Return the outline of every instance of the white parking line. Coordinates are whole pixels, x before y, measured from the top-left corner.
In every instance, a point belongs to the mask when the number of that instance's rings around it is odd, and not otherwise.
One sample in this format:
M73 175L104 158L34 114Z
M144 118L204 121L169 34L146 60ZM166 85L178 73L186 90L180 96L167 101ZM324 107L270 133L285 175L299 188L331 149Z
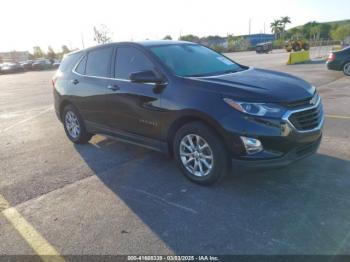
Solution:
M38 107L30 109L23 110L9 111L5 110L0 112L0 118L4 119L8 119L20 116L27 114L27 115L30 114L38 112L42 112L40 111L45 110L49 107L47 106L43 106L45 107Z
M19 125L29 121L38 117L42 115L51 110L53 110L53 106L51 106L47 108L39 113L25 119L17 122L14 124L7 127L0 131L1 132L5 132Z

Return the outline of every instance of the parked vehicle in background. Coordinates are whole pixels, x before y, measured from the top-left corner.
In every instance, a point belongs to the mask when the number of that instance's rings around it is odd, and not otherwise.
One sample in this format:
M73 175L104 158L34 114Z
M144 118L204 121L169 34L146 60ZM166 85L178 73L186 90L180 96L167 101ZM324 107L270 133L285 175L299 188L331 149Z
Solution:
M32 60L29 60L20 62L19 63L25 71L29 71L32 70L32 65L34 61Z
M52 68L52 64L51 64L50 60L46 59L38 59L34 61L32 65L32 69L35 70L43 70L50 69Z
M60 64L60 61L55 61L52 63L52 67L55 68L59 68Z
M238 64L223 55L201 45L179 41L144 41L106 44L79 51L66 55L52 81L56 114L62 122L67 136L72 142L80 144L88 142L94 134L100 134L170 154L174 157L180 169L187 178L196 183L209 185L218 181L231 169L231 165L264 166L283 166L310 155L316 151L321 141L324 117L321 99L314 86L299 78L284 73L250 67Z
M256 45L256 53L270 53L268 52L272 51L272 46L273 48L272 42L267 42L263 43L260 43Z
M330 70L343 71L344 75L350 76L350 46L347 47L339 51L335 51L330 53L326 63L328 69Z
M2 74L6 74L13 73L22 72L24 71L22 67L19 63L6 62L1 65L1 72Z

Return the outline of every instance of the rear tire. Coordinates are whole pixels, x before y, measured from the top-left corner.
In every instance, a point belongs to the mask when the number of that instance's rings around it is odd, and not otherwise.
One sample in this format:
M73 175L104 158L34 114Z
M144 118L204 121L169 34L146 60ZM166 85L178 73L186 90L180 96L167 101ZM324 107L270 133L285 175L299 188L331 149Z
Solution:
M350 61L346 63L345 63L343 67L343 72L345 75L350 76Z
M84 144L88 142L91 138L92 134L88 133L85 126L84 122L78 111L75 107L71 105L67 105L64 109L62 113L62 118L65 131L67 136L73 143L80 144Z
M215 132L208 126L200 122L191 122L181 127L176 133L173 144L174 156L178 166L184 175L193 182L202 185L211 185L218 182L225 176L229 169L230 165L229 166L230 160L228 154L223 142Z

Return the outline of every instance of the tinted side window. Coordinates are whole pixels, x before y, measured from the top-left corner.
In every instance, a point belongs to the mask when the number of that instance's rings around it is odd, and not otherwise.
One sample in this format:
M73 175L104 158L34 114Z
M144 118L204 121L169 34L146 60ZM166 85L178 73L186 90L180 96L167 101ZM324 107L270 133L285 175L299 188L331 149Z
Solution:
M86 68L86 75L104 77L108 77L109 75L109 68L113 50L113 47L107 47L109 48L104 48L91 51L88 54Z
M115 71L115 76L116 78L125 79L129 79L130 74L139 71L148 70L152 70L154 67L152 63L141 51L136 48L132 47L118 47L117 50L116 62Z
M76 67L75 71L80 74L84 74L83 75L85 74L85 70L86 66L87 58L85 55L84 58L80 61L78 66Z
M65 72L70 70L73 69L73 68L81 57L82 57L83 53L74 53L76 54L67 55L64 57L59 67L59 69L61 72Z

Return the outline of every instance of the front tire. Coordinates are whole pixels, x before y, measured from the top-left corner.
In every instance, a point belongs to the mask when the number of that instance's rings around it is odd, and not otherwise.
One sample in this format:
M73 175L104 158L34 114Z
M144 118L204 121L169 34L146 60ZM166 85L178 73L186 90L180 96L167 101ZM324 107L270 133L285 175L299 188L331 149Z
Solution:
M348 76L350 76L350 62L348 62L344 64L343 69L343 73Z
M65 131L67 136L73 143L80 144L84 144L88 142L91 138L92 136L91 134L87 132L84 122L77 109L71 105L67 105L64 109L62 113L62 118Z
M178 130L175 136L173 145L174 155L177 164L184 175L193 182L202 185L210 185L216 183L222 179L229 170L229 158L225 147L222 141L212 129L206 125L200 122L193 122L186 124Z

